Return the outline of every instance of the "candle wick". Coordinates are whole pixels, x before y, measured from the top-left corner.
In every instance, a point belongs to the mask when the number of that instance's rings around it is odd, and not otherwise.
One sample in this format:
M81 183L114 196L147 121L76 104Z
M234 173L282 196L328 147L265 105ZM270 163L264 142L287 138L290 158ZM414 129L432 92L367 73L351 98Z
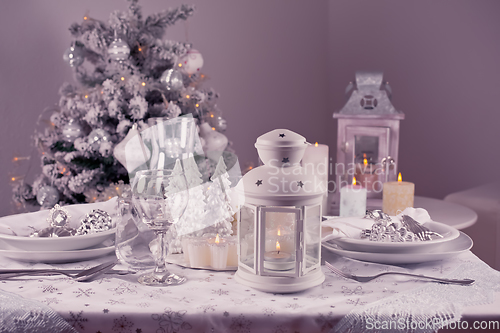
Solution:
M278 254L281 252L278 250L277 253Z

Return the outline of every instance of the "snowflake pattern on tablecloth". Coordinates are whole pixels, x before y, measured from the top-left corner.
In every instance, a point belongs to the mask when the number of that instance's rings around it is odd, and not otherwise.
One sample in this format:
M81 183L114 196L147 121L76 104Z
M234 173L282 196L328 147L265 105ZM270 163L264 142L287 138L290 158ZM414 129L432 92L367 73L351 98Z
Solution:
M210 311L215 312L215 309L216 305L202 305L197 308L204 310L202 311L205 313L206 313Z
M110 288L106 290L111 291L116 295L131 294L137 294L137 286L129 283L122 282L115 288Z
M342 294L347 295L362 295L370 293L374 292L372 291L364 291L362 287L363 286L358 286L355 288L351 289L345 286L343 286L341 287L342 291L341 290Z
M113 305L120 304L126 304L126 301L123 299L118 300L110 299L108 299L110 300L105 303L108 304Z
M264 308L263 311L264 315L269 317L273 316L276 312L271 308Z
M361 298L357 298L356 300L348 299L346 302L346 304L353 305L355 306L367 304L367 302L363 301L361 301Z
M38 288L41 288L43 293L55 293L53 292L58 291L58 288L57 288L52 285L43 285Z
M158 321L159 327L156 331L158 333L171 333L178 332L182 329L183 330L191 330L192 328L191 324L183 320L183 317L186 313L186 311L173 311L169 308L165 308L164 313L159 315L157 314L153 314L152 317L153 320Z
M250 328L252 324L252 322L251 321L246 319L246 317L242 314L241 313L238 317L234 318L230 327L230 328L233 332L240 333L248 333L252 330Z
M276 326L272 332L275 333L289 333L288 329L282 325L277 325L279 326Z
M83 315L83 311L81 311L77 313L76 314L70 311L69 313L70 317L68 318L64 318L71 326L76 328L77 327L81 329L84 329L84 327L83 323L86 323L88 320L88 318L84 318Z
M434 272L438 272L440 274L444 274L444 273L449 271L450 269L451 271L451 267L447 266L449 267L443 267L445 266L441 265L437 267L433 267L432 270Z
M246 297L248 298L235 299L231 299L232 302L236 305L251 305L256 303L252 300L253 299Z
M296 310L303 307L304 306L297 303L289 303L285 305L285 308Z
M78 288L78 290L72 292L77 295L75 296L78 298L83 296L90 297L96 293L91 289L93 288L89 288L85 290L81 288Z
M229 291L221 289L216 289L218 290L212 290L212 294L219 295L219 296L228 295L229 293Z
M135 325L127 319L123 314L120 318L116 319L114 319L114 325L112 329L117 332L120 333L132 333L132 327Z
M138 303L137 306L141 308L147 308L151 306L151 304L147 302L140 302L142 303Z
M329 312L329 313L325 315L320 313L318 318L315 319L316 324L320 327L321 327L321 332L330 332L333 328L334 327L336 322L334 317L333 312Z

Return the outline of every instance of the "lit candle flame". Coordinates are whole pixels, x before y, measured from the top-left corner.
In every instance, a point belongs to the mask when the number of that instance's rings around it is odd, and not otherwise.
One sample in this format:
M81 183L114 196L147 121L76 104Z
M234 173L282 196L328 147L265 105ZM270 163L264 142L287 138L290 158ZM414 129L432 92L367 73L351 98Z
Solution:
M353 177L352 185L356 185L356 179L357 178Z
M220 242L219 234L217 234L215 239L215 243L217 244L221 243Z
M362 160L364 161L363 162L364 166L367 166L368 162L366 158Z
M398 181L399 183L402 182L402 177L400 172L398 176Z
M315 145L315 147L318 147L318 142L316 142Z
M278 227L277 234L279 236L281 236L281 232L279 228Z
M279 254L280 250L280 245L279 241L276 241L276 250Z

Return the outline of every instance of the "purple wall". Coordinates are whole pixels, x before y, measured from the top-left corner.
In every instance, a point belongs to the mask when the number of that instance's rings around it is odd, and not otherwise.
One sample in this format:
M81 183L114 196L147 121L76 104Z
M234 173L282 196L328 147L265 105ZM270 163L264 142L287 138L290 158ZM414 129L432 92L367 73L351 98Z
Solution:
M318 1L256 0L248 1L210 0L172 1L142 0L143 14L147 15L184 2L197 4L197 12L188 22L189 39L204 56L205 64L203 70L211 79L204 85L213 88L221 94L219 106L228 122L227 134L239 156L241 164L258 160L253 144L257 136L276 128L288 128L303 135L311 142L329 143L331 156L335 157L336 125L331 114L346 102L342 93L359 69L382 70L393 89L395 106L407 115L402 123L400 149L400 168L406 180L416 182L416 194L436 197L487 182L496 176L500 158L495 146L500 140L498 104L495 93L499 93L500 25L497 19L500 12L500 1L421 0L417 1ZM127 8L124 0L101 1L25 0L21 1L1 1L0 7L0 108L3 118L0 125L0 216L11 214L9 174L15 170L11 158L29 154L32 134L38 117L44 108L59 102L58 89L64 81L73 82L72 71L61 57L71 41L68 28L73 21L80 21L86 12L92 17L105 20L112 10ZM166 39L184 40L186 25L181 23L167 31ZM30 168L38 173L39 162L35 153ZM27 171L28 162L17 168L22 173Z

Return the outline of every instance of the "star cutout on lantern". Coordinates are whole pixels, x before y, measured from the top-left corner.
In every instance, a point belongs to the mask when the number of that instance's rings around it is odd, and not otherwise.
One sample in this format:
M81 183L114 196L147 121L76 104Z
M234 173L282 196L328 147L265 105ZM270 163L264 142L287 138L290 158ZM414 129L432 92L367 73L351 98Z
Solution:
M284 138L285 136L285 134L284 133L280 133L279 136L280 138Z
M282 160L282 163L289 163L289 158L288 157L284 157Z
M257 182L255 184L258 186L262 185L262 180L257 180Z
M305 184L301 181L299 181L298 180L297 185L302 188L304 185Z

